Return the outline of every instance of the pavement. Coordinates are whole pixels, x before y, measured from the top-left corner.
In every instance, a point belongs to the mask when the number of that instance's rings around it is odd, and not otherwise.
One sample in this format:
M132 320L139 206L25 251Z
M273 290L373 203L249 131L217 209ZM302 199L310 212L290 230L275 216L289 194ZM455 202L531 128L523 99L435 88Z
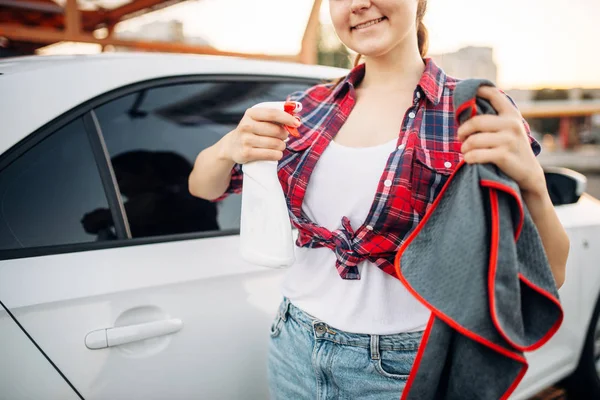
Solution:
M529 400L567 400L568 396L565 390L559 387L552 387L545 390Z

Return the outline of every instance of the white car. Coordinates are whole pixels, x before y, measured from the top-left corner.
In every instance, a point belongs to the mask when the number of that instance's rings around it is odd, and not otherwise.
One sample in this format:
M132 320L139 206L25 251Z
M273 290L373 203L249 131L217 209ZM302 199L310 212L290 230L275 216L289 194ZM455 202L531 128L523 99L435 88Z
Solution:
M345 70L325 67L203 56L122 53L93 56L28 57L0 60L0 399L79 399L266 399L268 395L265 367L270 326L280 300L279 285L283 272L248 264L239 257L240 196L234 195L217 204L191 197L186 181L196 155L233 128L247 108L259 102L283 100L288 93L346 74ZM531 366L512 398L525 399L573 373L579 388L600 399L600 333L598 297L600 289L600 202L583 192L585 181L578 174L563 170L547 171L548 183L560 218L570 235L571 248L566 281L560 292L566 318L557 334L542 349L526 355Z

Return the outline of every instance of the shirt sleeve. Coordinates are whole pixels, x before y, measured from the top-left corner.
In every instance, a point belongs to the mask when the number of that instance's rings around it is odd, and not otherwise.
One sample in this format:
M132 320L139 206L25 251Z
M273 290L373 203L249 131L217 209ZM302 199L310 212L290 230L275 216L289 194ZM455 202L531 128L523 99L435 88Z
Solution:
M218 198L212 201L216 202L221 201L228 197L231 194L238 194L242 192L243 180L243 173L241 164L235 164L231 172L231 177L230 182L225 192ZM307 91L297 91L290 94L286 97L286 101L298 101L305 96Z
M541 151L541 146L537 140L532 136L530 127L528 123L525 119L526 118L522 118L523 123L525 128L525 130L529 139L532 150L534 152L535 156L539 155ZM518 108L515 102L509 95L504 92L503 92L506 97L508 98L515 108L519 109Z
M218 202L223 200L231 194L238 194L242 192L243 175L242 168L241 164L235 164L231 172L231 178L228 186L225 192L218 198L213 200L213 202Z

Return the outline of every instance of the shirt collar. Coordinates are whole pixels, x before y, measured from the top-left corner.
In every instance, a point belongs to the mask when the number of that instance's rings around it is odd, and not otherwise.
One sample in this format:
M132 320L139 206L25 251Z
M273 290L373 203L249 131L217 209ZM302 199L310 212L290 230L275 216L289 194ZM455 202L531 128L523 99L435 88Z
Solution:
M425 95L429 101L435 105L439 103L442 97L447 77L444 71L439 67L435 63L431 58L424 58L425 69L417 86ZM351 86L355 87L364 78L365 72L365 64L361 62L358 66L354 67L342 82L336 89L336 96L346 87Z

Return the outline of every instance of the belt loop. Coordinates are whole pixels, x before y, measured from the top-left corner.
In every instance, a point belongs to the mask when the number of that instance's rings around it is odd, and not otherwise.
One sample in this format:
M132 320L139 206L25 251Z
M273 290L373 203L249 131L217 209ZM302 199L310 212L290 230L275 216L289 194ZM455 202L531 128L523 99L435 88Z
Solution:
M370 355L372 360L378 360L380 359L379 346L379 335L370 335Z
M287 316L289 312L290 305L291 303L288 298L284 298L284 300L282 306L280 310L280 318L285 322L287 322Z

